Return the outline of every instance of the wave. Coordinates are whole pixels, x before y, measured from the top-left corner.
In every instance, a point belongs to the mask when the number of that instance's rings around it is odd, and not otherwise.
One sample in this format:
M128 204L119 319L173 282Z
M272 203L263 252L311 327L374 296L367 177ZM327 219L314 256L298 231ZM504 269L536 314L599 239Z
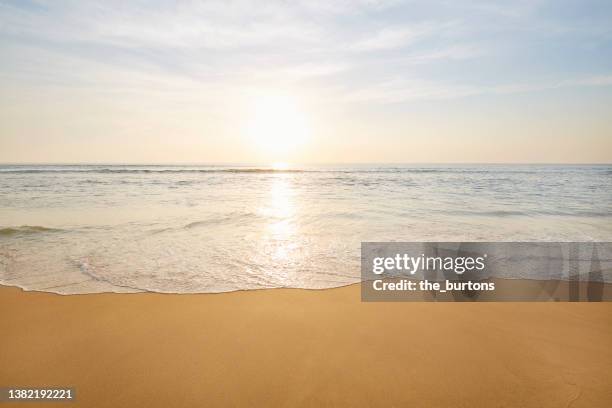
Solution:
M608 212L592 211L582 211L580 210L572 211L536 210L531 209L527 211L509 210L494 210L490 211L466 210L441 210L437 212L450 215L482 217L500 217L498 218L521 216L531 217L546 216L571 217L600 218L608 218L612 217L612 213Z
M59 229L40 226L22 226L18 227L10 227L0 228L0 236L10 236L24 234L49 233L56 232L61 232L64 230Z
M220 217L213 217L209 219L191 222L180 227L157 228L149 231L152 234L157 234L185 230L189 230L197 228L212 226L222 224L239 224L251 220L256 219L260 216L254 213L235 214L233 213L228 215Z

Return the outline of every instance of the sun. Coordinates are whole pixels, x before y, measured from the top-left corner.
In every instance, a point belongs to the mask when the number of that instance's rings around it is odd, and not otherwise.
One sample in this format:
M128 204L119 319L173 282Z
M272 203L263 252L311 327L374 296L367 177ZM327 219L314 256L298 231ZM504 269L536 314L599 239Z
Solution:
M307 140L309 131L306 117L293 97L283 95L265 95L254 98L249 113L246 132L250 140L259 151L275 159L284 159L286 155L296 152Z

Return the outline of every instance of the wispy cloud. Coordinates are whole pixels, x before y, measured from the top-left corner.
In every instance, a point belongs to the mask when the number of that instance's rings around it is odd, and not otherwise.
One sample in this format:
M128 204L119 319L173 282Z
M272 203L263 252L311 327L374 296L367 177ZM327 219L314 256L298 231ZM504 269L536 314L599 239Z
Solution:
M427 23L414 26L384 27L371 35L367 35L361 40L355 43L351 48L356 51L370 51L394 49L403 47L416 41L418 39L430 35L436 31L436 25Z
M421 80L412 80L398 79L377 84L355 91L347 91L344 96L344 100L348 102L373 103L379 103L390 104L423 101L455 99L464 97L482 95L504 95L577 87L589 87L612 86L612 74L601 76L590 76L543 83L515 83L490 86L449 83Z
M475 58L487 54L487 50L483 47L471 44L463 44L459 45L454 45L447 47L425 51L418 53L407 53L407 55L401 57L401 61L409 63L430 63L442 60L463 60Z

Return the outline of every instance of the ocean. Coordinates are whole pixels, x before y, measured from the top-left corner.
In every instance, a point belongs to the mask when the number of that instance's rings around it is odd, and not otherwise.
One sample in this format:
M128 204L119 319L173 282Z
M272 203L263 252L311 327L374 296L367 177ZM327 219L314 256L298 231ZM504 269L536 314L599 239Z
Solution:
M612 165L383 165L303 166L284 169L242 165L231 166L21 165L1 165L0 170L0 284L64 294L107 292L137 292L200 293L282 287L318 289L357 283L360 278L360 243L366 241L612 241Z

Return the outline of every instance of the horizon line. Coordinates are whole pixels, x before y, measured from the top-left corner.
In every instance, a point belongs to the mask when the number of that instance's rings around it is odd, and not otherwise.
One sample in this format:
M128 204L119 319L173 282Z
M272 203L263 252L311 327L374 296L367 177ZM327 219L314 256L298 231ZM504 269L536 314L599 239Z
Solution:
M374 162L283 162L274 161L276 162L187 162L183 163L179 162L159 162L155 163L149 162L0 162L0 166L26 166L30 165L45 166L271 166L281 163L290 166L337 165L552 165L612 165L612 162L466 162Z

